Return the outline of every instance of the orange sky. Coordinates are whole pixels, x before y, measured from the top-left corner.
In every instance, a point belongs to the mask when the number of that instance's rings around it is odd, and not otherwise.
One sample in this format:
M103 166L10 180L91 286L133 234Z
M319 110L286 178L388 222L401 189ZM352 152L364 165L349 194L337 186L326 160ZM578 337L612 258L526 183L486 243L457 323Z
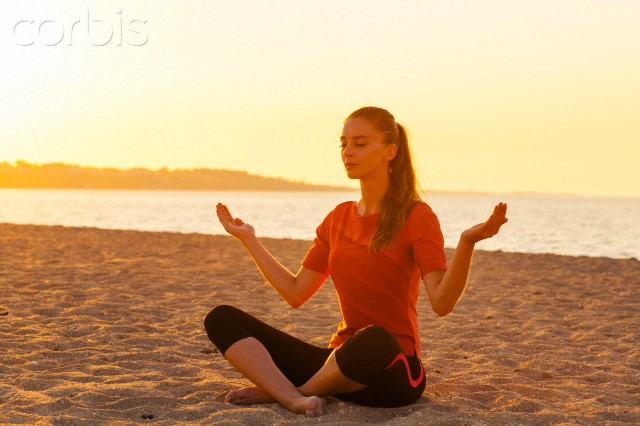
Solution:
M480 2L402 1L278 1L190 2L188 7L175 0L159 3L150 1L85 3L77 1L5 1L0 6L0 97L0 161L63 162L94 166L169 168L206 167L236 169L316 183L349 184L341 166L338 149L342 119L363 104L387 107L411 132L416 166L424 188L441 190L567 192L589 195L640 196L640 173L636 172L640 151L640 3L636 1L492 1Z

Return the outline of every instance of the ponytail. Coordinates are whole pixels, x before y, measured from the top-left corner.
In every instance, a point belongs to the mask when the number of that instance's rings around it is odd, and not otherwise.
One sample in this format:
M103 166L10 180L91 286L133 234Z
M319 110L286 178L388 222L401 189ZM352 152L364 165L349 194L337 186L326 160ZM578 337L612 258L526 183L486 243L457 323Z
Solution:
M385 134L385 143L396 145L397 149L396 156L389 163L390 185L384 197L380 207L378 226L368 246L369 251L378 253L391 244L406 220L412 208L421 198L417 190L417 184L410 151L406 129L400 124L395 122L395 118L387 111L381 108L373 107L364 107L352 113L347 119L358 117L368 120L376 126L378 130Z
M412 163L411 154L409 149L407 132L401 124L397 124L398 133L396 157L389 163L390 171L390 185L381 204L378 227L368 247L370 252L381 252L386 246L390 245L406 220L414 204L421 200L417 190L417 183Z

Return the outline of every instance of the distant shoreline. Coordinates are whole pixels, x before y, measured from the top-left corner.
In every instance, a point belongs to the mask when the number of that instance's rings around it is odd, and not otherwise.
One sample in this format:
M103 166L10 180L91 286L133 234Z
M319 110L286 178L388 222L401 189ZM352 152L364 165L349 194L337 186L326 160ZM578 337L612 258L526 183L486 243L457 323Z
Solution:
M143 168L124 169L87 167L61 163L33 164L19 160L14 165L5 162L0 164L0 188L13 189L132 190L166 190L237 191L354 191L355 189L344 186L313 184L297 181L251 174L245 171L201 168L195 169L176 169L172 170L165 168L154 170Z
M358 192L360 188L325 184L315 184L275 177L269 177L236 170L199 168L193 169L173 169L163 168L156 170L141 168L126 169L87 167L61 163L34 164L19 160L13 165L7 162L0 162L0 189L41 190L119 190L184 191L274 191L284 192L288 191L321 192ZM568 193L555 193L515 190L511 191L497 191L452 189L426 189L423 193L426 197L430 194L515 196L535 196L616 199L638 199L640 196Z

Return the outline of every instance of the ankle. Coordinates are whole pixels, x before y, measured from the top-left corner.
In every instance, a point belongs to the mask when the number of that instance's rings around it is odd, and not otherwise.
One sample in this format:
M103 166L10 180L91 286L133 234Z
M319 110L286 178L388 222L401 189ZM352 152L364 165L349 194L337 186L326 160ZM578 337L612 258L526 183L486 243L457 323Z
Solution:
M306 414L307 399L309 398L303 395L299 395L299 396L286 401L280 403L289 411L300 414Z

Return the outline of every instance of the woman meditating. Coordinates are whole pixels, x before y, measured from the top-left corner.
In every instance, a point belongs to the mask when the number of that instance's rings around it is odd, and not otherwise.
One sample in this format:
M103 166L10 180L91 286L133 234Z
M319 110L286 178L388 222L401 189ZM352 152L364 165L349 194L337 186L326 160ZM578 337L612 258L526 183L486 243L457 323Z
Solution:
M411 404L419 399L425 389L425 375L421 360L417 308L420 280L424 282L432 308L438 315L444 316L451 312L465 289L474 247L477 242L495 235L506 221L507 204L499 203L487 221L464 231L447 268L443 237L437 217L418 194L406 131L387 110L375 107L365 107L355 111L345 120L341 137L341 155L348 177L360 180L361 198L356 202L346 202L335 207L317 228L317 235L298 272L293 274L278 262L258 240L252 226L232 216L226 206L218 204L217 215L225 230L239 240L251 255L264 277L288 304L297 309L315 293L330 275L336 288L342 319L327 348L314 346L267 325L249 314L228 305L217 306L206 316L205 327L209 338L229 362L256 386L229 392L225 401L239 405L277 402L291 411L313 417L322 414L328 396L368 406L393 407Z

